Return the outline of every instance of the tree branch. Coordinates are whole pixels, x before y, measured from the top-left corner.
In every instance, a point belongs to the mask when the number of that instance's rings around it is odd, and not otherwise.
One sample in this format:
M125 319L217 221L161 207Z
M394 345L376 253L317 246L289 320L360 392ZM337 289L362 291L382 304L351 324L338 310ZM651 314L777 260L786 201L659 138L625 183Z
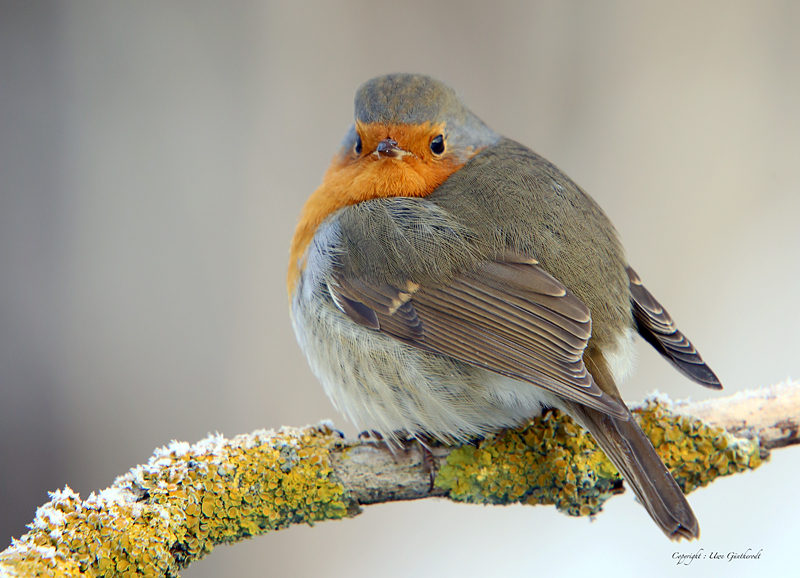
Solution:
M85 572L103 576L177 576L178 570L211 551L214 546L297 524L356 516L366 504L440 496L461 502L551 504L569 515L596 515L607 498L622 491L622 479L588 434L559 412L548 412L520 430L506 431L469 446L432 448L438 474L432 491L418 443L393 453L380 442L346 439L329 424L258 432L229 439L213 435L193 445L176 442L155 452L149 462L118 478L111 487L82 501L69 487L51 494L52 500L38 509L30 531L0 554L0 576L76 576ZM651 397L633 411L669 469L686 493L719 477L759 466L774 448L800 443L800 383L788 383L702 403L671 402L664 396Z

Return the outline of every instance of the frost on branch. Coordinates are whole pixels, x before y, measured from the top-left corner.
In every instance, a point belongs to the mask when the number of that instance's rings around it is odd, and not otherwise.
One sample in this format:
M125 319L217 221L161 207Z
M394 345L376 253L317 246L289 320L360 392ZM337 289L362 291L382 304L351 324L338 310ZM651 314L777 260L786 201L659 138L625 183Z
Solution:
M499 504L552 504L569 515L594 515L601 511L604 500L622 491L622 479L588 435L560 412L547 412L520 430L506 431L477 443L454 448L432 448L439 472L432 490L418 444L393 454L380 443L344 439L328 422L312 427L257 432L228 439L215 435L192 445L177 442L156 451L147 464L136 468L117 479L111 487L83 500L68 488L51 494L51 501L39 508L29 532L0 554L0 576L76 576L87 572L99 576L177 576L179 569L210 552L214 546L298 524L350 517L361 512L361 505L439 496L459 501ZM698 404L673 403L663 396L651 397L633 411L669 469L687 493L720 477L760 466L768 457L770 449L799 443L800 383L789 383Z

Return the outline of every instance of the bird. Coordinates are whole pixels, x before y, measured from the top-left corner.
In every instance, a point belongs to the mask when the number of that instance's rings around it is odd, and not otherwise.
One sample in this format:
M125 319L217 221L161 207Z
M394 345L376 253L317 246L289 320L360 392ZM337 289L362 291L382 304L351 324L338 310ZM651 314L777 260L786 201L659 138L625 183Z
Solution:
M287 283L293 329L312 370L334 405L359 427L376 432L389 444L403 436L457 445L523 424L549 407L562 410L586 429L620 472L658 527L672 540L698 538L700 527L688 501L626 406L617 386L631 370L637 332L687 378L712 389L721 389L720 381L629 264L614 226L596 202L556 166L523 145L498 134L473 113L449 85L421 74L389 74L366 81L356 90L354 120L317 189L304 204L291 244Z

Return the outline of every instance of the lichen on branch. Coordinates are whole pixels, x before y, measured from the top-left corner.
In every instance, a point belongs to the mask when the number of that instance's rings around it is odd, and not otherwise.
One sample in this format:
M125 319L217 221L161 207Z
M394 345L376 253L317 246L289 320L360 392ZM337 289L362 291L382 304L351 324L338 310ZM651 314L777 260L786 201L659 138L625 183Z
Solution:
M447 490L453 500L482 503L505 504L517 502L528 504L551 504L564 513L578 516L597 515L606 499L622 491L622 479L614 466L597 446L589 434L561 412L551 411L534 420L524 429L507 431L475 446L461 446L450 453L436 480L436 485ZM667 409L672 405L664 398L652 397L634 411L634 415L685 493L708 484L717 477L758 467L767 454L761 450L757 439L740 439L695 418L674 415Z
M229 439L215 434L193 445L176 442L156 451L147 464L134 468L108 488L83 500L68 488L51 493L51 501L39 508L29 532L0 554L0 576L109 576L138 577L177 576L179 570L212 550L215 546L294 525L355 516L364 504L444 496L457 501L499 504L552 504L569 515L598 515L606 499L623 490L620 475L587 433L564 414L552 410L519 429L504 431L486 439L459 447L432 448L439 475L432 490L421 447L417 443L404 450L389 450L382 442L347 440L328 423L299 429L263 430ZM634 410L636 418L685 493L712 482L715 478L758 467L768 458L769 449L799 443L800 384L790 383L700 404L674 404L662 396L653 397ZM715 416L714 407L723 408L721 419ZM729 429L712 425L718 420ZM693 410L706 419L693 417Z
M298 429L283 428L279 433L262 431L228 440L220 436L211 436L194 445L175 443L156 451L146 465L137 467L115 481L112 487L83 500L68 488L51 494L51 501L38 509L31 531L0 555L0 573L13 567L15 576L73 576L77 575L139 577L176 576L181 567L211 551L213 546L298 524L345 517L354 505L345 499L343 486L336 479L330 467L330 451L340 438L325 424L314 428Z

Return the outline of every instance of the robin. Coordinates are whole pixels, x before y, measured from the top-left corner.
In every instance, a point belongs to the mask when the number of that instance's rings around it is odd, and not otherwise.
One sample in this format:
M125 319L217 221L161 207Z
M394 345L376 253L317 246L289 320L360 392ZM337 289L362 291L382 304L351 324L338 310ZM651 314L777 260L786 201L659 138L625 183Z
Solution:
M458 443L521 424L548 407L560 408L586 428L626 480L657 525L672 539L697 538L700 529L690 505L625 405L617 388L632 366L634 336L638 332L684 375L706 387L721 389L720 382L630 266L613 225L592 198L552 164L523 145L498 135L471 112L449 86L423 75L395 74L372 79L357 89L354 120L320 185L305 204L292 242L288 280L293 325L299 343L329 397L357 426L378 432L391 444L401 432L414 438Z

